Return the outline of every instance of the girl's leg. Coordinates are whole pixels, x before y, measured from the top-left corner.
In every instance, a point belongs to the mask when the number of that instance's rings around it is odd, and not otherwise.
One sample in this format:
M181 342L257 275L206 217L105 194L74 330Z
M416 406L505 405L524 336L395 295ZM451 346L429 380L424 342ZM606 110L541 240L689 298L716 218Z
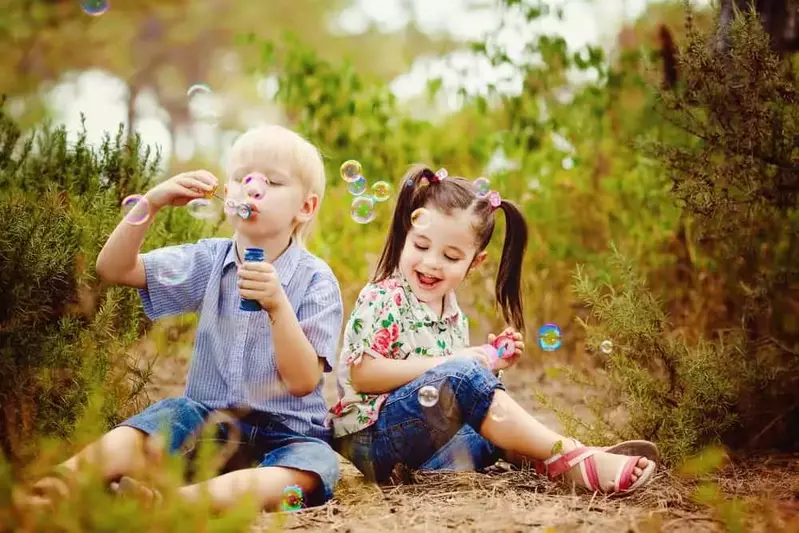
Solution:
M423 471L457 472L481 470L494 464L502 455L502 451L487 440L468 425L464 425L451 440L441 448L427 461L419 469Z
M463 423L469 424L494 445L513 454L519 454L537 461L551 457L559 441L565 453L576 447L574 442L544 426L508 396L500 382L474 360L452 359L392 393L382 408L373 432L376 440L381 438L387 441L380 449L388 450L391 461L406 463L410 468L418 468L453 436ZM617 471L630 458L598 451L594 456L599 477L605 490L610 488ZM422 407L415 398L419 389L427 384L438 387L439 399L435 406ZM648 460L641 458L631 474L633 483L648 464ZM566 476L575 481L581 481L580 469L572 469Z

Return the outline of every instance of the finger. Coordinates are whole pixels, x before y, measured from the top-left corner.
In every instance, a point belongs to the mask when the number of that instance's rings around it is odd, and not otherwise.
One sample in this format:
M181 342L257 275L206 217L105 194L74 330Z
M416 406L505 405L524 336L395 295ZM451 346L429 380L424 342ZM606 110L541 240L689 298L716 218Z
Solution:
M178 184L186 189L194 191L200 191L205 192L212 191L214 187L202 181L195 179L191 177L184 177L178 180Z
M523 337L522 334L516 331L514 331L513 334L513 339L517 342L521 341Z
M247 289L239 289L239 293L240 297L246 299L259 301L270 297L271 296L263 291Z
M239 280L238 285L240 289L266 291L270 288L270 284L257 280Z
M265 281L273 278L276 275L273 273L265 272L252 268L240 268L237 273L238 277L241 279L252 279L263 280Z
M218 178L212 173L206 170L201 169L190 172L190 176L211 186L212 188L218 186Z
M488 336L488 343L490 344L494 342L497 336L491 333Z
M515 352L518 353L522 353L525 349L525 345L523 341L515 341Z
M259 262L245 262L241 264L240 270L252 271L270 274L276 272L275 267L270 263L261 261Z

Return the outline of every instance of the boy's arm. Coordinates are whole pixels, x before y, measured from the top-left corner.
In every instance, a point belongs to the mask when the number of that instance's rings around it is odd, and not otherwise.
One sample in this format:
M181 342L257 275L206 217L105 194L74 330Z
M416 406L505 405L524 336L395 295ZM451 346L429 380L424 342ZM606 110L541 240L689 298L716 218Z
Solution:
M312 392L320 382L324 370L329 369L336 350L343 320L343 307L337 281L326 276L315 276L299 308L296 312L284 295L283 302L271 314L274 351L278 372L288 391L295 396L304 396Z
M99 253L96 264L96 271L100 279L106 283L124 285L140 289L146 288L146 281L144 264L139 253L147 232L155 216L155 212L151 212L146 222L138 225L130 224L123 219L114 230Z

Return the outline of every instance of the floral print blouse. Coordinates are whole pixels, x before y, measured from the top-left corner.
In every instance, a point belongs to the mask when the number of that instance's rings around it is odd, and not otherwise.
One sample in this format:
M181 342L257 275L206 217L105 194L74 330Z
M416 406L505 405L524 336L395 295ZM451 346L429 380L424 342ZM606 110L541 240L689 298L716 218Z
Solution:
M398 273L380 282L367 284L361 291L346 326L343 345L337 372L338 402L330 410L334 436L338 437L357 432L372 425L378 418L380 408L390 393L370 394L355 392L351 382L351 368L362 360L363 356L405 359L412 357L446 357L467 346L469 342L468 321L458 306L453 292L446 296L442 316L438 317L428 306L417 299L406 279Z

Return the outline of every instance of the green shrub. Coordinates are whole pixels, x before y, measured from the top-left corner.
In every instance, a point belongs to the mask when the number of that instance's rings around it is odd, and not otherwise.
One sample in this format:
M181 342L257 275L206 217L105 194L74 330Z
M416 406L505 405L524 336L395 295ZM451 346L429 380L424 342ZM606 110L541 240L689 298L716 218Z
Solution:
M135 138L126 140L121 129L114 139L108 138L98 150L88 146L83 136L70 143L64 129L44 128L26 137L6 114L0 113L0 292L3 296L0 305L0 450L16 464L33 451L31 445L39 435L68 436L91 391L103 390L103 421L106 427L141 405L141 377L129 363L128 352L147 326L136 291L104 287L98 282L94 269L95 257L118 220L121 200L130 194L143 192L151 185L158 170L158 159ZM201 225L183 213L174 212L157 217L147 247L194 239L200 235Z
M799 391L799 327L795 318L799 292L799 160L795 149L799 133L799 102L792 68L774 54L758 20L754 16L735 21L729 54L717 55L710 40L689 25L688 41L680 54L681 88L661 92L659 112L685 132L643 145L664 165L673 185L671 193L683 213L686 256L677 266L683 274L675 285L653 295L640 266L615 252L605 260L612 269L603 277L578 268L574 292L589 308L588 318L581 321L588 334L588 342L603 369L600 375L571 371L575 380L600 392L588 400L596 420L584 424L572 413L564 413L569 430L604 441L622 438L647 438L660 442L668 460L678 460L708 445L722 443L732 448L795 448L799 438ZM704 307L705 318L690 336L668 319L662 309L676 301L686 307L689 303L675 295L687 292ZM599 347L605 338L613 343L612 353L605 355ZM627 416L612 418L622 405Z

